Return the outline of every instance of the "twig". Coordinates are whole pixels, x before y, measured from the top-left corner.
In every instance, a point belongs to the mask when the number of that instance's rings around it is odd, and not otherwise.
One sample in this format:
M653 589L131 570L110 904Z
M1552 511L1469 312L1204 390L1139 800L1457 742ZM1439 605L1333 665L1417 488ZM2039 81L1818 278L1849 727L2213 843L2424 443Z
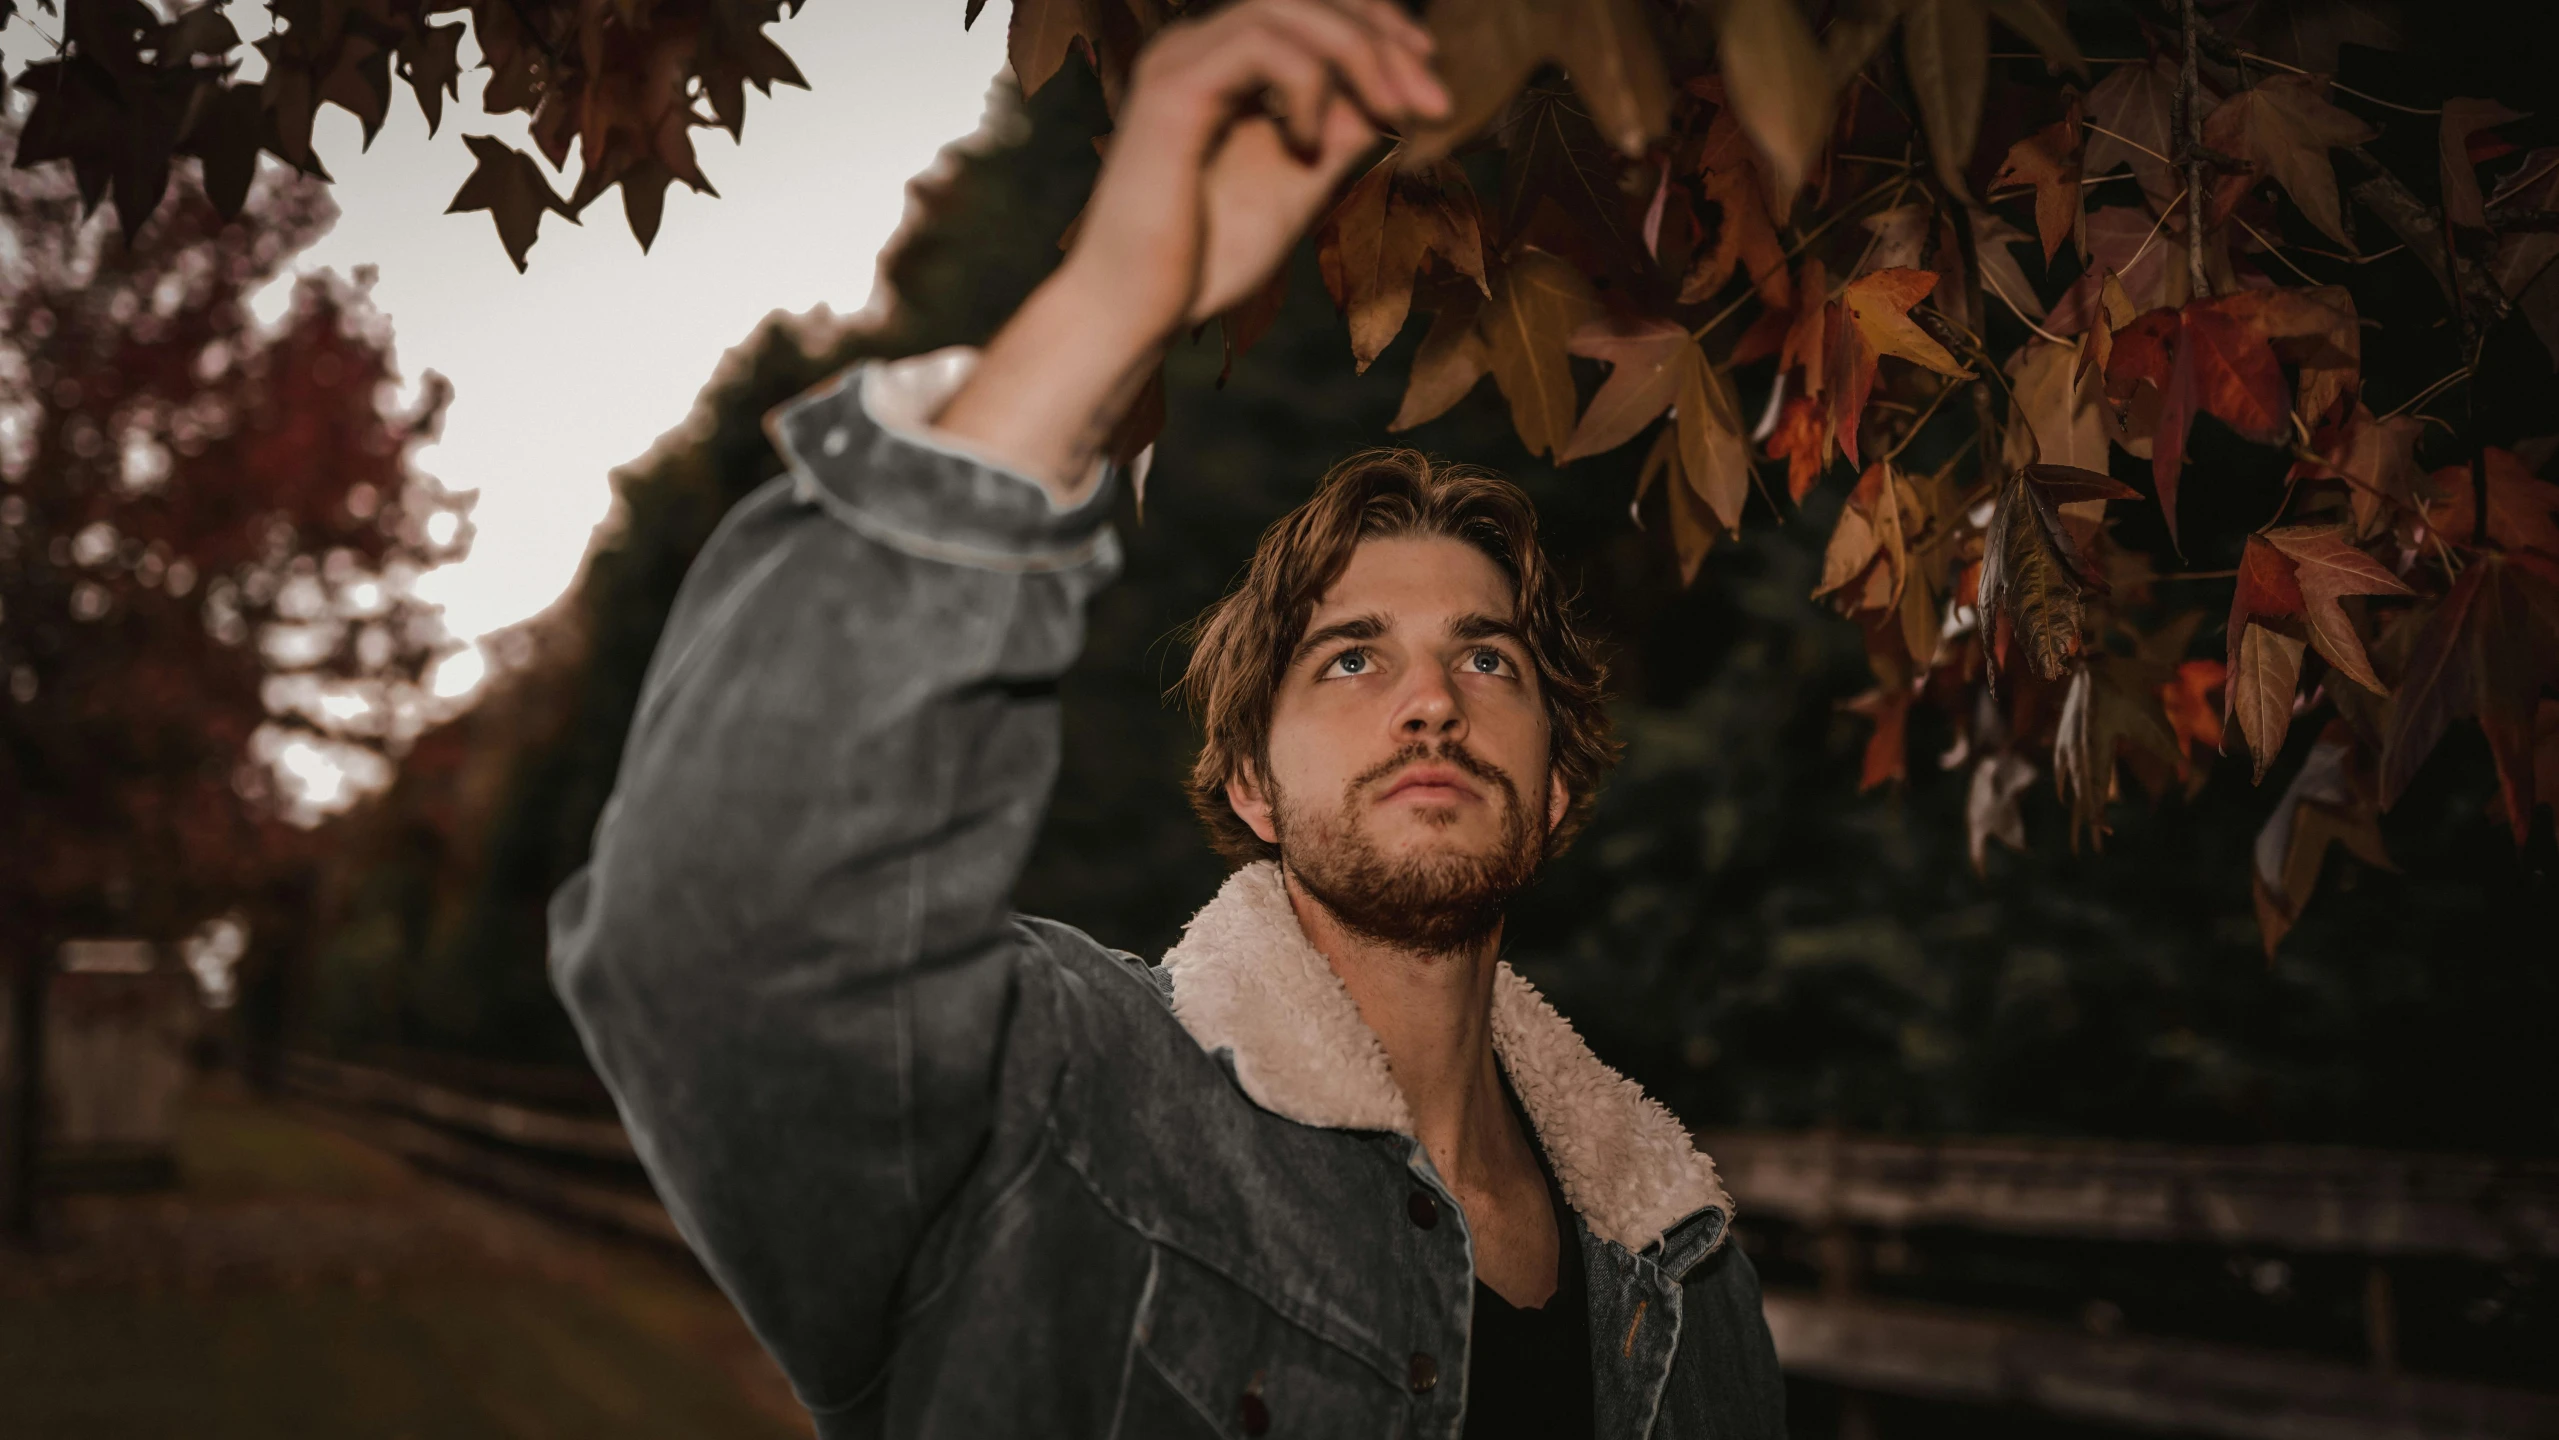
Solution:
M1937 393L1912 421L1909 428L1901 439L1880 458L1887 464L1894 459L1915 440L1946 399L1962 386L1951 379L1940 387Z
M2345 85L2330 77L2326 77L2331 89L2392 110L2423 116L2439 116L2442 112L2441 107L2429 108L2413 107L2384 99ZM2240 51L2239 58L2293 74L2314 75L2318 73L2294 65L2250 52Z
M2083 118L2082 124L2088 130L2108 137L2172 166L2176 163L2165 155L2141 143Z
M2379 418L2384 420L2395 417L2430 399L2441 391L2468 378L2472 373L2471 367L2465 365L2440 378Z
M2234 568L2208 571L2178 571L2154 573L2151 578L2155 581L2182 580L2215 580L2235 578L2239 572Z
M2170 214L2186 199L2189 192L2181 191L2162 212L2144 241L2124 267L2128 272L2142 257L2160 232Z
M2203 143L2200 98L2198 21L2195 0L2180 0L2182 55L2176 99L2187 191L2191 195L2203 195L2205 161L2200 149ZM2205 298L2213 294L2205 266L2203 200L2197 200L2188 224L2187 253L2190 297Z
M1985 286L2007 306L2018 319L2037 335L2055 343L2067 345L2071 342L2045 329L2027 315L2013 299L2009 297L1987 267L1981 267L1980 276Z
M1995 60L2025 60L2046 61L2046 57L2037 52L1999 52L1993 51L1986 57ZM2081 57L2087 64L2135 64L2146 63L2146 57Z
M2357 265L2369 264L2396 254L2408 248L2404 242L2363 256L2332 251L2306 245L2296 245L2292 247L2305 253L2343 263Z
M1895 177L1881 182L1813 227L1768 270L1751 277L1751 288L1690 333L1692 340L1702 341L1704 336L1738 312L1752 297L1758 283L1783 267L1810 246L1833 225L1884 191L1904 183L1902 177Z
M2307 283L2318 287L2322 282L2310 276L2284 254L2279 246L2234 211L2231 217L2251 236L2258 240L2268 253L2272 254Z

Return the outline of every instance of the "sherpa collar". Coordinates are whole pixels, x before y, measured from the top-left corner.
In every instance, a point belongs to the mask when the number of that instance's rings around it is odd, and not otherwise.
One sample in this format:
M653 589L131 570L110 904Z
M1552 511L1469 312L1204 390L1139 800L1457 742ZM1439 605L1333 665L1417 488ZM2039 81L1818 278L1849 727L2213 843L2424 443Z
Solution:
M1164 958L1175 1015L1204 1049L1230 1051L1239 1084L1256 1104L1310 1126L1414 1133L1415 1124L1380 1043L1328 962L1304 937L1276 865L1264 861L1236 871ZM1504 961L1498 968L1492 999L1492 1044L1568 1200L1597 1236L1638 1252L1655 1243L1675 1223L1711 1205L1730 1215L1731 1205L1712 1164L1665 1107L1595 1057L1569 1023Z

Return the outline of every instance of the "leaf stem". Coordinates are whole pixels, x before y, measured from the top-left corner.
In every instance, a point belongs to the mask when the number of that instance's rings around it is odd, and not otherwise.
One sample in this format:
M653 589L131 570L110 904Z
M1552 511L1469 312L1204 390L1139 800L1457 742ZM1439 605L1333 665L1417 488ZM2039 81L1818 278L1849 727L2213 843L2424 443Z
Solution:
M1915 440L1946 399L1962 386L1959 382L1949 380L1939 388L1938 392L1924 408L1920 410L1901 439L1880 458L1885 463L1891 462Z
M1692 340L1701 342L1706 335L1737 313L1754 295L1759 281L1774 273L1809 247L1831 227L1885 191L1904 183L1903 177L1897 176L1882 181L1826 218L1810 230L1768 270L1751 277L1751 287L1715 315L1689 333Z
M2282 248L2275 242L2267 237L2234 211L2232 217L2248 234L2259 241L2263 246L2289 269L2307 283L2315 287L2324 283L2310 276L2282 252Z
M2330 77L2319 77L2327 79L2330 88L2388 109L2419 116L2439 116L2442 112L2441 108L2420 108L2389 101L2343 84ZM2238 58L2294 74L2318 76L2317 72L2251 52L2239 51Z
M2438 379L2383 415L2376 418L2386 420L2397 416L2428 400L2450 386L2468 378L2472 373L2471 367L2465 365Z
M2181 191L2162 212L2142 244L2124 266L2124 270L2129 271L2143 256L2177 206L2185 201L2190 192Z
M2082 124L2092 132L2106 136L2174 167L2175 162L2165 155L2135 140L2106 128L2090 120L2083 119Z
M1988 268L1980 266L1980 277L1986 287L2006 305L2018 319L2037 335L2049 341L2066 345L2072 342L2045 329L2026 314L2018 304L2007 294Z

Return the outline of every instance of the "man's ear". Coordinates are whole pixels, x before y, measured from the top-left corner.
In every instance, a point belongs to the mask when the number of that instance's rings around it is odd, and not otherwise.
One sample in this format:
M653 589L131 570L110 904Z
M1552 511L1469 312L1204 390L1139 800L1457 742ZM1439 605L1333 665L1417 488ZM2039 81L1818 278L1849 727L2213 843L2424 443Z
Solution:
M1569 810L1571 797L1565 781L1559 772L1550 770L1550 789L1547 826L1550 833L1558 826Z
M1249 762L1239 762L1226 781L1225 790L1230 807L1263 842L1276 845L1278 841L1272 806L1257 771Z

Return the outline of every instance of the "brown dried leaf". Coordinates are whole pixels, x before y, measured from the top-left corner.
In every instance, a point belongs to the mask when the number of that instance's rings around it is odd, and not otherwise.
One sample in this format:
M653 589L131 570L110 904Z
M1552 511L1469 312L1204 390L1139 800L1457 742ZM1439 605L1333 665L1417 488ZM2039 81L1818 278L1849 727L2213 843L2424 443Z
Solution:
M2414 594L2410 588L2333 527L2301 526L2268 531L2263 540L2294 562L2294 573L2311 642L2338 672L2378 695L2388 691L2373 670L2360 636L2338 602L2343 595Z
M2205 145L2246 162L2254 172L2277 179L2311 223L2341 243L2347 243L2329 148L2363 143L2378 134L2366 122L2328 102L2326 77L2280 73L2225 101L2205 119Z
M1534 454L1556 454L1566 446L1577 419L1577 396L1568 362L1570 336L1599 312L1595 293L1579 268L1544 251L1526 249L1506 269L1478 321L1488 348L1490 368L1505 398L1523 444Z
M2293 703L2306 646L2302 640L2261 625L2247 626L2235 652L2238 660L2229 677L2227 700L2251 755L2253 766L2253 783L2260 783L2280 749L2292 717Z

